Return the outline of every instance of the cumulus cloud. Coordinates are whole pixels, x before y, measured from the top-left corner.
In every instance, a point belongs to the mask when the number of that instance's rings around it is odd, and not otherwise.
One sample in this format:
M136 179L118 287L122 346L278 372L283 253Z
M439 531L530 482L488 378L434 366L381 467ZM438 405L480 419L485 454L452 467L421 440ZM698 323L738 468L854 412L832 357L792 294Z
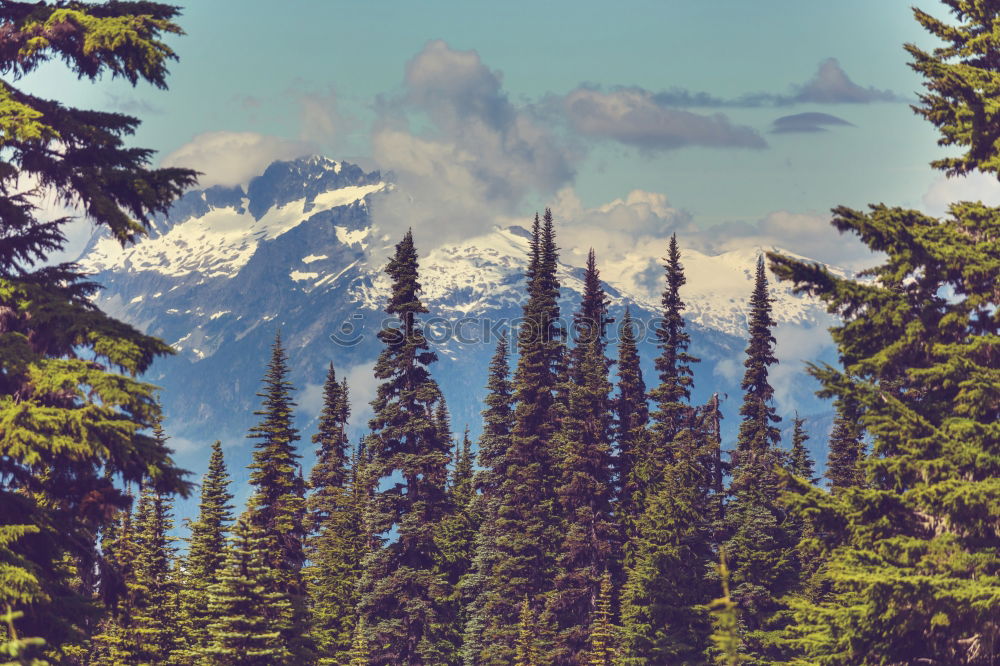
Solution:
M974 172L964 176L948 177L942 174L937 177L922 198L925 211L932 215L939 216L944 214L951 203L962 201L982 201L985 205L1000 206L1000 183L995 176L978 172Z
M162 158L161 167L182 167L194 169L202 173L199 179L199 187L244 185L255 176L263 172L267 165L276 160L291 159L313 152L311 144L304 141L296 141L250 132L217 131L199 134L190 141Z
M383 104L383 116L372 137L373 157L382 167L395 173L396 191L373 202L372 209L375 222L390 235L397 235L408 226L434 230L434 244L488 230L501 217L516 214L525 198L531 195L547 196L573 178L575 153L527 111L512 104L502 86L502 75L486 66L475 51L454 50L442 41L432 41L406 65L403 95ZM414 116L427 119L417 131L411 128L409 120Z
M723 114L704 115L673 108L660 102L654 94L639 88L621 88L607 92L582 86L570 92L563 101L565 112L574 130L588 136L611 139L646 150L666 150L689 146L718 147L764 148L767 144L757 131L747 126L735 125Z
M825 132L828 126L854 126L850 122L830 114L815 112L807 112L779 117L773 123L771 133L808 133Z
M864 104L875 102L887 102L898 101L899 97L891 91L877 89L873 87L863 87L853 82L844 71L836 58L829 58L821 62L814 77L800 87L796 94L792 97L792 101L800 103L841 104L846 103Z

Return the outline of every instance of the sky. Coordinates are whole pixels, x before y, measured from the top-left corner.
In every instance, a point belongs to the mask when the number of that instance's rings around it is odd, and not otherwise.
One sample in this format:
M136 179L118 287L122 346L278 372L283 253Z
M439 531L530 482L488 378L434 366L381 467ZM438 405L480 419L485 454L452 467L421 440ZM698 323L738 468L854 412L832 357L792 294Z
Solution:
M389 232L407 226L428 231L426 245L466 237L549 206L571 226L580 219L580 234L567 233L568 242L584 242L582 230L605 226L634 237L636 226L697 230L704 249L726 249L726 238L772 245L850 267L868 256L827 229L830 208L882 202L939 212L955 196L997 198L994 180L946 181L926 164L941 153L933 128L910 110L922 82L908 67L903 42L934 46L913 19L909 0L846 0L836 3L728 0L630 0L620 3L567 1L485 3L433 0L366 3L343 0L276 2L217 0L186 4L178 21L187 34L167 40L178 55L165 91L118 81L79 82L55 62L20 83L27 89L77 106L127 112L143 119L134 144L156 149L158 163L202 170L202 185L245 183L273 160L318 153L393 172L399 190L372 213ZM943 4L920 0L922 9L942 15Z

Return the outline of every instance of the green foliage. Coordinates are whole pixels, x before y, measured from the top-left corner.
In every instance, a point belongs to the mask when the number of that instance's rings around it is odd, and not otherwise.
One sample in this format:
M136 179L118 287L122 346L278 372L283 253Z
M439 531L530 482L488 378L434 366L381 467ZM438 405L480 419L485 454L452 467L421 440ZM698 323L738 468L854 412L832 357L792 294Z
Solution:
M617 653L617 628L614 624L613 601L613 589L610 573L606 573L602 578L600 590L595 606L595 610L589 633L587 652L583 655L581 663L591 666L614 666Z
M353 635L349 659L348 666L367 666L370 662L370 653L367 638L365 624L363 618L359 617L356 622L355 628Z
M624 544L623 560L627 564L631 563L630 547L636 532L636 525L639 515L636 499L640 492L642 481L639 475L640 467L639 462L648 443L649 408L637 347L636 333L630 309L626 307L620 330L617 365L618 383L618 394L613 403L615 414L614 427L618 450L614 459L617 490L616 514L623 530Z
M439 523L448 511L447 476L449 448L434 412L441 393L426 367L437 359L429 349L417 316L427 311L419 299L418 262L411 232L407 232L385 270L392 280L392 289L385 311L398 319L398 328L381 330L378 335L385 346L375 366L375 377L381 381L372 405L374 414L371 420L372 475L376 489L369 514L380 545L365 557L361 588L360 610L370 627L370 648L372 664L447 664L455 660L454 627L448 626L448 603L452 590L440 568L436 535Z
M37 267L65 245L64 229L70 218L40 221L37 203L42 196L76 207L96 225L124 244L144 234L153 215L166 212L175 198L195 180L189 169L149 169L152 151L124 146L123 138L135 132L139 120L124 115L76 109L23 92L7 80L0 80L0 220L0 472L0 531L34 525L15 542L6 542L3 578L12 584L0 586L0 607L12 606L24 613L18 622L24 634L44 639L47 655L59 662L63 647L80 640L98 615L91 572L103 566L95 537L129 501L114 481L151 483L164 492L187 491L182 472L173 466L168 448L147 433L158 411L151 386L136 379L158 357L171 352L165 344L101 313L90 300L98 288L70 264ZM167 60L174 57L161 36L180 31L172 21L178 9L153 3L64 4L7 2L1 8L0 70L15 80L31 75L46 60L60 58L72 73L94 80L105 74L164 86Z
M789 472L812 483L819 481L815 476L815 464L805 443L809 438L804 429L805 418L800 418L796 412L793 422L793 428L791 446L787 458L787 468Z
M514 666L543 666L542 652L539 645L540 644L538 619L531 603L526 598L520 606L514 655Z
M865 448L858 423L858 415L854 409L849 409L845 404L839 404L828 444L828 455L825 475L830 482L830 488L835 492L848 488L864 485L864 470L862 465L865 455Z
M177 605L178 593L172 539L168 534L173 526L169 500L146 485L142 490L135 517L136 562L135 567L135 594L129 618L138 648L136 655L137 663L165 664L176 647L178 611Z
M720 550L719 577L722 588L722 596L712 601L710 607L712 622L714 630L711 636L715 663L719 666L738 666L746 661L745 656L741 653L742 643L739 630L740 626L739 611L737 604L730 596L729 583L729 571L726 563L725 550Z

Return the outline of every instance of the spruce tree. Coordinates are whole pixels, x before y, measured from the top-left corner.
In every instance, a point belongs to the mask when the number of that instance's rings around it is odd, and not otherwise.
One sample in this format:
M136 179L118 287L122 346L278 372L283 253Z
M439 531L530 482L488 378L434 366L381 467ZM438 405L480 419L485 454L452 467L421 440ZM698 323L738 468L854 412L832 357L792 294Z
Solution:
M617 367L618 379L618 394L613 403L615 414L615 438L618 450L614 459L617 494L615 511L623 531L626 565L630 560L630 549L639 515L635 500L642 482L638 472L648 439L649 412L645 384L643 379L637 347L636 333L630 309L626 307L620 330Z
M793 422L793 429L790 449L787 457L788 471L797 476L806 480L811 483L815 483L819 480L815 476L815 464L805 443L809 438L804 429L805 418L800 418L796 412Z
M661 300L663 311L656 332L660 353L654 362L661 383L649 393L656 406L652 415L651 442L643 463L645 468L641 473L646 481L654 476L657 470L670 460L672 442L688 419L690 408L688 404L693 378L692 364L699 361L687 352L691 340L682 315L685 305L680 295L680 290L686 282L680 257L680 252L675 233L670 240L664 266L666 275L666 284Z
M862 464L864 459L864 445L858 425L856 409L849 408L843 404L839 404L828 444L828 454L825 475L829 481L831 490L838 492L844 489L862 485L864 481L864 473Z
M608 377L609 364L604 349L603 329L607 316L607 299L601 287L595 256L591 249L584 280L585 289L580 309L574 316L577 332L577 343L571 354L572 363L567 408L556 441L560 451L557 493L563 532L557 558L557 573L547 603L545 620L557 632L548 660L554 664L579 664L587 647L590 626L603 577L612 568L614 556L618 548L618 528L612 517L613 486L610 384Z
M370 653L367 640L366 630L363 618L358 617L355 625L349 657L348 666L368 666L370 663Z
M514 655L514 666L540 666L544 663L541 655L538 620L532 604L526 598L520 606Z
M610 573L605 573L602 580L589 633L587 650L583 658L582 663L588 666L615 666L617 653L616 645L617 637L616 628L614 624L613 599L613 587Z
M347 382L338 382L334 366L330 363L324 385L324 402L320 413L318 430L312 439L318 450L315 464L310 475L311 493L307 501L310 530L306 551L310 562L304 573L308 586L313 632L320 664L341 664L350 649L357 619L355 609L357 601L356 586L360 570L360 561L365 553L363 523L354 507L352 469L353 464L348 448L347 424L350 414Z
M374 530L382 544L365 558L360 607L372 634L370 644L372 664L451 664L458 646L452 643L453 627L448 627L448 600L452 592L438 566L439 554L435 538L439 523L448 511L447 468L450 451L434 414L440 392L427 367L436 360L422 332L418 316L427 311L419 298L418 262L411 231L406 233L385 270L393 281L385 313L398 319L398 328L385 328L377 334L384 346L374 369L376 378L382 381L372 404L374 415L370 422L373 477L376 489L371 512Z
M477 613L484 624L472 641L482 649L470 662L489 666L506 666L514 660L520 601L528 597L534 615L540 611L545 595L551 588L555 573L556 553L560 539L554 477L556 454L553 441L558 427L555 399L558 378L557 369L563 354L563 334L559 327L559 286L556 271L558 254L551 211L546 210L543 221L535 220L527 276L528 299L523 309L523 320L518 332L518 361L513 384L514 402L513 424L497 491L496 518L490 525L495 552L492 574L482 580Z
M219 666L264 666L301 664L302 662L290 652L286 636L293 622L293 607L284 587L278 583L283 573L269 564L269 550L272 540L247 514L236 522L228 550L225 565L217 582L210 587L209 612L212 619L209 629L210 643L204 651L203 660L207 663Z
M840 232L850 232L886 258L858 281L788 257L770 255L776 275L821 298L843 321L831 330L842 367L814 366L810 371L822 382L823 394L851 406L871 441L872 452L861 463L866 484L844 487L831 496L814 489L803 493L817 521L840 523L846 533L832 549L825 579L830 592L818 602L805 600L795 605L795 622L786 633L803 662L864 664L905 663L990 664L1000 659L1000 536L996 509L1000 504L1000 434L1000 376L997 369L1000 250L1000 210L977 202L958 202L940 219L902 208L874 204L867 212L836 207L832 223ZM945 1L955 18L951 24L914 9L918 22L945 44L929 52L908 44L913 68L927 80L917 111L940 129L940 144L962 147L967 152L932 163L951 174L998 172L1000 120L994 99L1000 86L1000 40L996 31L1000 10L996 2Z
M227 541L226 536L232 521L233 497L229 490L230 479L225 464L221 444L217 441L213 443L208 470L202 480L198 519L190 524L190 534L188 552L184 564L183 586L181 592L181 612L184 629L183 641L178 650L178 656L181 660L192 661L207 648L210 639L208 628L211 618L209 611L209 588L219 577L225 564Z
M178 594L174 557L175 552L169 532L173 529L170 501L146 485L141 492L135 519L136 558L135 563L135 596L131 609L131 623L137 650L135 655L136 663L166 664L178 645L180 637L177 631L178 610L177 606Z
M188 491L181 472L173 464L170 450L148 433L157 412L153 386L137 378L157 359L170 353L169 346L101 312L92 301L99 288L73 263L50 264L51 255L65 248L69 216L46 221L38 203L44 199L72 205L99 230L124 246L145 234L154 216L166 214L175 199L196 180L193 170L149 168L154 151L125 145L124 139L136 131L140 120L123 114L79 109L23 91L15 83L30 82L41 66L59 60L76 76L94 83L106 75L138 84L140 80L165 89L168 62L177 57L163 39L179 32L176 7L155 3L109 3L5 2L0 8L4 47L0 56L0 114L3 118L0 145L4 155L0 178L0 354L0 530L19 530L19 539L9 542L11 573L3 576L17 583L0 585L0 609L15 608L23 614L17 621L19 633L44 640L43 653L54 662L63 661L63 647L81 640L83 631L97 620L98 604L91 592L91 571L102 566L95 536L129 503L123 486L143 481L165 492Z
M251 428L248 438L256 440L250 470L250 483L255 490L248 503L249 518L267 543L264 549L265 565L275 573L268 577L268 593L284 595L292 606L292 619L282 633L287 649L300 660L307 661L310 650L308 642L309 635L302 568L305 558L304 546L305 532L305 482L301 475L295 445L299 438L298 431L293 425L293 387L287 379L288 372L287 357L278 331L271 349L271 356L263 382L263 391L257 394L262 400L262 407L253 413L261 418L259 424ZM278 622L280 618L272 617L268 621Z
M781 655L772 647L771 633L775 614L783 608L779 598L787 592L795 581L794 561L795 529L780 502L779 469L783 462L782 451L777 447L781 431L774 425L780 421L773 405L774 390L769 381L769 367L778 362L774 355L773 318L764 261L760 256L757 264L754 287L750 300L749 336L742 387L744 395L740 411L741 421L736 451L732 455L731 501L726 506L727 539L725 548L732 564L732 596L739 606L747 633L745 638L750 654L761 663L768 663Z
M710 609L714 630L711 636L712 646L713 662L719 666L737 666L746 662L746 658L742 651L742 642L739 629L740 625L739 609L735 601L730 597L729 574L724 550L720 550L719 577L722 589L722 596L713 600L710 605Z

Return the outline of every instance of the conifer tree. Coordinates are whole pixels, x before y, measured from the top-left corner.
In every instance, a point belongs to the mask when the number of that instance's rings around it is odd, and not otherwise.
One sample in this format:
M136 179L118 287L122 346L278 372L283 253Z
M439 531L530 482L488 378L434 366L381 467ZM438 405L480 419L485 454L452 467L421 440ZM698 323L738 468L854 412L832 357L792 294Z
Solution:
M560 474L557 490L563 533L557 558L558 570L548 599L545 617L556 633L549 661L554 664L579 664L587 647L589 631L603 576L613 565L613 557L618 547L618 529L612 517L613 483L611 436L611 385L608 379L609 364L604 351L603 328L607 318L607 299L601 287L594 253L592 249L588 257L583 300L574 318L577 329L577 343L571 354L572 363L567 409L556 439L560 450L559 461Z
M188 491L181 472L173 465L168 448L147 433L157 412L153 386L137 379L155 359L170 353L168 345L102 313L91 300L99 288L73 263L49 264L50 255L65 248L68 216L46 221L38 204L43 198L73 206L96 227L124 246L143 236L155 215L163 214L196 177L189 169L150 169L153 151L124 145L124 138L134 133L140 120L122 114L78 109L25 92L14 83L27 82L45 62L60 61L77 77L95 82L105 75L166 87L167 62L177 57L163 39L181 30L173 21L180 9L159 3L109 3L5 2L0 8L4 47L0 56L0 115L3 167L0 171L0 371L0 530L33 526L9 545L18 584L0 586L0 610L9 606L24 614L17 621L19 633L44 640L43 653L54 662L63 661L63 647L81 640L83 629L97 619L97 602L90 593L90 573L100 567L96 536L128 502L123 485L145 481L165 492Z
M815 478L815 464L805 444L809 438L804 429L805 418L800 418L796 412L793 422L793 428L791 445L788 456L788 469L791 473L812 483L816 483L818 479Z
M538 620L532 605L526 597L520 607L514 656L514 666L541 666L543 662L539 646L540 642Z
M862 485L864 480L863 471L864 445L857 422L858 415L844 405L839 404L833 425L828 446L828 455L825 476L829 480L831 489L838 492L844 489Z
M355 509L352 488L352 462L348 449L347 423L350 415L347 381L338 382L334 367L331 362L324 385L324 403L320 414L318 431L311 439L318 449L316 461L310 476L311 493L307 501L311 535L307 542L307 552L310 562L304 573L308 585L313 634L321 664L340 664L350 649L357 619L355 611L357 600L356 589L361 560L365 553L363 523Z
M613 587L610 573L606 572L602 579L599 595L595 604L596 608L589 633L588 648L581 663L591 666L615 666L617 653L616 646L617 635L614 623L613 602Z
M497 344L496 350L489 366L489 373L486 388L485 409L482 413L483 419L483 430L479 440L478 451L478 461L481 469L477 473L475 478L476 488L487 497L494 497L502 479L506 475L505 458L510 442L512 407L512 388L510 380L509 359L509 345L507 336L505 331Z
M233 497L229 490L230 479L225 464L221 443L217 441L213 444L208 469L202 480L198 519L190 524L190 535L188 552L184 565L183 585L181 591L181 612L184 628L183 643L178 648L178 659L194 662L197 655L202 654L209 642L208 626L211 619L209 612L209 588L219 577L225 564L227 541L226 536L232 521Z
M710 605L713 626L714 630L711 637L713 647L714 661L719 666L737 666L747 661L742 651L742 642L739 629L740 625L739 610L735 601L730 597L729 574L724 550L720 550L719 577L722 589L722 596L714 600Z
M618 379L618 394L613 404L615 412L615 438L618 450L614 459L617 494L616 513L623 530L626 564L630 561L629 551L635 532L638 515L635 499L642 482L638 474L639 462L644 454L648 438L647 426L649 421L649 412L645 384L643 379L637 347L636 333L630 309L626 307L620 330L617 367Z
M427 369L436 358L423 335L418 316L427 311L419 298L418 262L411 231L406 233L385 270L393 282L385 313L398 319L398 328L384 329L377 334L385 346L375 366L375 377L382 381L372 404L375 416L370 420L373 476L376 488L371 514L374 530L382 544L365 558L360 609L371 630L370 648L372 664L451 664L458 646L451 642L454 628L447 626L450 587L439 569L439 554L435 538L439 523L448 511L447 483L448 443L444 440L434 411L441 392ZM390 530L396 531L393 539L387 538Z
M866 212L836 207L832 223L840 232L850 232L886 259L865 273L865 282L835 275L820 266L771 254L775 274L822 299L844 322L831 330L842 367L816 366L810 370L822 382L823 394L852 407L873 446L861 464L866 484L844 487L831 496L813 489L802 492L817 522L841 524L845 532L832 549L825 579L830 592L819 601L805 600L795 605L795 621L786 632L801 661L856 664L907 663L990 664L1000 658L1000 532L995 512L1000 503L1000 458L997 447L1000 418L1000 376L997 369L1000 301L996 277L1000 272L1000 210L980 203L958 202L941 218L879 203ZM996 31L1000 10L996 2L944 1L956 19L951 24L914 9L918 22L944 44L930 52L908 44L913 68L927 80L917 111L940 129L940 144L960 147L967 152L932 163L951 174L998 172L1000 120L994 98L1000 86L1000 40Z
M560 540L554 478L556 455L553 442L557 426L555 396L558 381L557 368L562 356L563 342L559 324L557 251L551 211L546 210L543 221L535 220L527 276L528 299L523 310L523 324L518 331L518 362L513 384L515 408L512 419L513 424L497 491L496 518L490 525L495 550L492 574L483 579L477 613L484 625L472 642L482 647L471 663L489 666L506 666L515 660L519 611L517 600L528 598L534 614L539 611L554 578L557 548Z
M766 664L780 656L771 645L771 619L782 607L779 599L795 582L794 560L795 530L779 501L780 493L778 471L784 461L778 446L781 431L774 425L780 421L773 405L774 390L769 381L769 367L777 362L773 349L775 342L772 332L775 323L771 314L771 303L764 263L762 256L757 263L754 287L750 300L749 335L742 386L744 396L740 411L741 421L736 451L732 455L731 501L727 504L725 518L728 536L725 548L732 564L733 599L738 603L747 633L744 639L751 656Z
M711 490L714 482L703 461L716 444L699 442L693 428L685 427L674 441L674 460L665 467L654 488L650 490L634 546L635 554L622 595L622 666L653 666L659 664L702 664L708 646L709 624L704 605L710 599L709 566L713 558L712 541L713 514Z
M212 621L209 628L210 642L202 657L206 663L221 666L266 666L299 664L304 663L290 652L286 636L293 621L292 604L282 585L276 584L282 573L268 564L271 540L247 514L236 522L223 570L217 582L210 587L209 610Z
M693 378L692 364L699 361L687 352L691 340L682 315L685 305L680 295L680 290L686 282L680 257L680 252L675 233L670 240L665 264L666 284L661 300L663 312L656 331L660 353L655 362L660 382L650 393L650 397L657 405L652 415L651 444L643 463L649 468L642 472L644 479L649 480L661 466L670 460L671 444L688 418L690 408L688 404Z
M135 663L166 664L177 646L177 622L178 618L176 573L174 569L174 549L170 535L173 525L169 501L149 486L144 486L141 492L135 519L136 558L135 563L135 598L132 605L130 619L137 647Z
M132 512L130 508L118 511L114 522L104 527L101 536L102 563L101 578L101 587L106 597L112 600L110 607L91 637L87 658L92 666L111 666L124 663L137 663L139 659L139 648L133 626L137 593L136 568L138 560L138 550Z
M356 621L349 658L348 666L368 666L370 662L370 653L368 645L365 624L362 617L358 617Z
M249 518L267 543L264 549L265 565L275 573L268 577L268 593L285 595L293 608L292 617L281 636L288 650L302 661L307 660L310 651L303 576L305 525L305 482L301 475L295 445L299 438L298 431L293 425L292 386L287 378L288 372L287 357L278 331L271 349L271 356L263 382L263 391L257 394L262 400L262 408L254 412L262 420L250 430L248 437L256 440L250 470L250 480L254 492L249 501ZM269 621L278 622L280 618L272 617Z

